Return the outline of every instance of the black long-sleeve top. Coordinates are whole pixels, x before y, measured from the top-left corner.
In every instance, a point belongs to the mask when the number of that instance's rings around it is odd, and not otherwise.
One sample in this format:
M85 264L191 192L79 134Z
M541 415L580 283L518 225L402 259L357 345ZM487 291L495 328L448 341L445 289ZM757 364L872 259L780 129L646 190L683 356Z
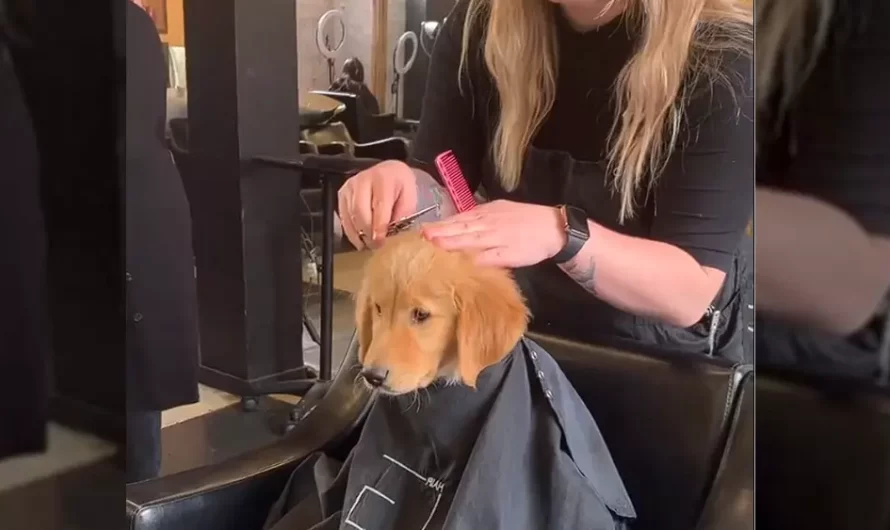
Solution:
M890 3L871 0L845 0L837 5L828 40L809 76L786 113L767 110L758 116L758 140L757 185L807 195L834 205L853 217L867 232L877 236L890 236L890 34L886 29L890 24ZM840 338L813 330L797 329L764 315L758 317L757 336L758 359L765 364L795 364L799 368L871 378L876 368L878 345L885 330L880 316L852 337Z

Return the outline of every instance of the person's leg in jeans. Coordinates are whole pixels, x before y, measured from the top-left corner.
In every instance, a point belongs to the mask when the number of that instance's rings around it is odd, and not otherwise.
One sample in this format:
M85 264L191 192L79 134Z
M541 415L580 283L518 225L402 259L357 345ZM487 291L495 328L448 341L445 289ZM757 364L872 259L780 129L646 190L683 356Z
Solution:
M126 470L126 482L130 483L142 481L156 477L160 473L161 459L161 411L130 411L127 415Z

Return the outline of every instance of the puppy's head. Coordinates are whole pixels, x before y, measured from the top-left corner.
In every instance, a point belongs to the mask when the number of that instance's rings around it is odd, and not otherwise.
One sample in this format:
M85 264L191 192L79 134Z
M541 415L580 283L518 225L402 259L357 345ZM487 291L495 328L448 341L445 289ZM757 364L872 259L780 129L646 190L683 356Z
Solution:
M476 266L467 253L442 251L413 231L389 238L369 259L356 300L356 317L363 377L367 383L388 394L402 394L422 388L441 378L475 387L477 377L482 370L504 358L526 330L528 313L517 286L507 270Z

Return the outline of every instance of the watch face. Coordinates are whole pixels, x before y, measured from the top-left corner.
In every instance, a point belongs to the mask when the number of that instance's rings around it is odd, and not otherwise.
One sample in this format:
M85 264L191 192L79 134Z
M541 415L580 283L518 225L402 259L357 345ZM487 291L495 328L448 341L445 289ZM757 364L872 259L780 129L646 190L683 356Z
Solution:
M589 233L587 232L583 232L574 228L570 228L569 231L572 236L578 238L585 238L589 237Z
M575 207L567 207L565 208L568 225L568 231L577 237L588 239L589 235L589 228L587 222L587 215L585 211Z

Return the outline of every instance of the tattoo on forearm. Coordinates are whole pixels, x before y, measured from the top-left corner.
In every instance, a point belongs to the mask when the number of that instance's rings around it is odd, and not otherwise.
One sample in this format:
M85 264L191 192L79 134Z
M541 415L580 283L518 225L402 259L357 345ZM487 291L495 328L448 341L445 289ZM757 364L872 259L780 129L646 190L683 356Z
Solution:
M561 266L564 271L577 283L594 296L598 295L597 291L595 274L596 270L596 265L595 258L589 257L578 256Z
M418 211L433 205L438 205L438 208L426 214L419 219L420 223L436 221L447 218L456 213L456 208L447 191L430 175L424 171L418 169L414 169L417 186L417 209Z

